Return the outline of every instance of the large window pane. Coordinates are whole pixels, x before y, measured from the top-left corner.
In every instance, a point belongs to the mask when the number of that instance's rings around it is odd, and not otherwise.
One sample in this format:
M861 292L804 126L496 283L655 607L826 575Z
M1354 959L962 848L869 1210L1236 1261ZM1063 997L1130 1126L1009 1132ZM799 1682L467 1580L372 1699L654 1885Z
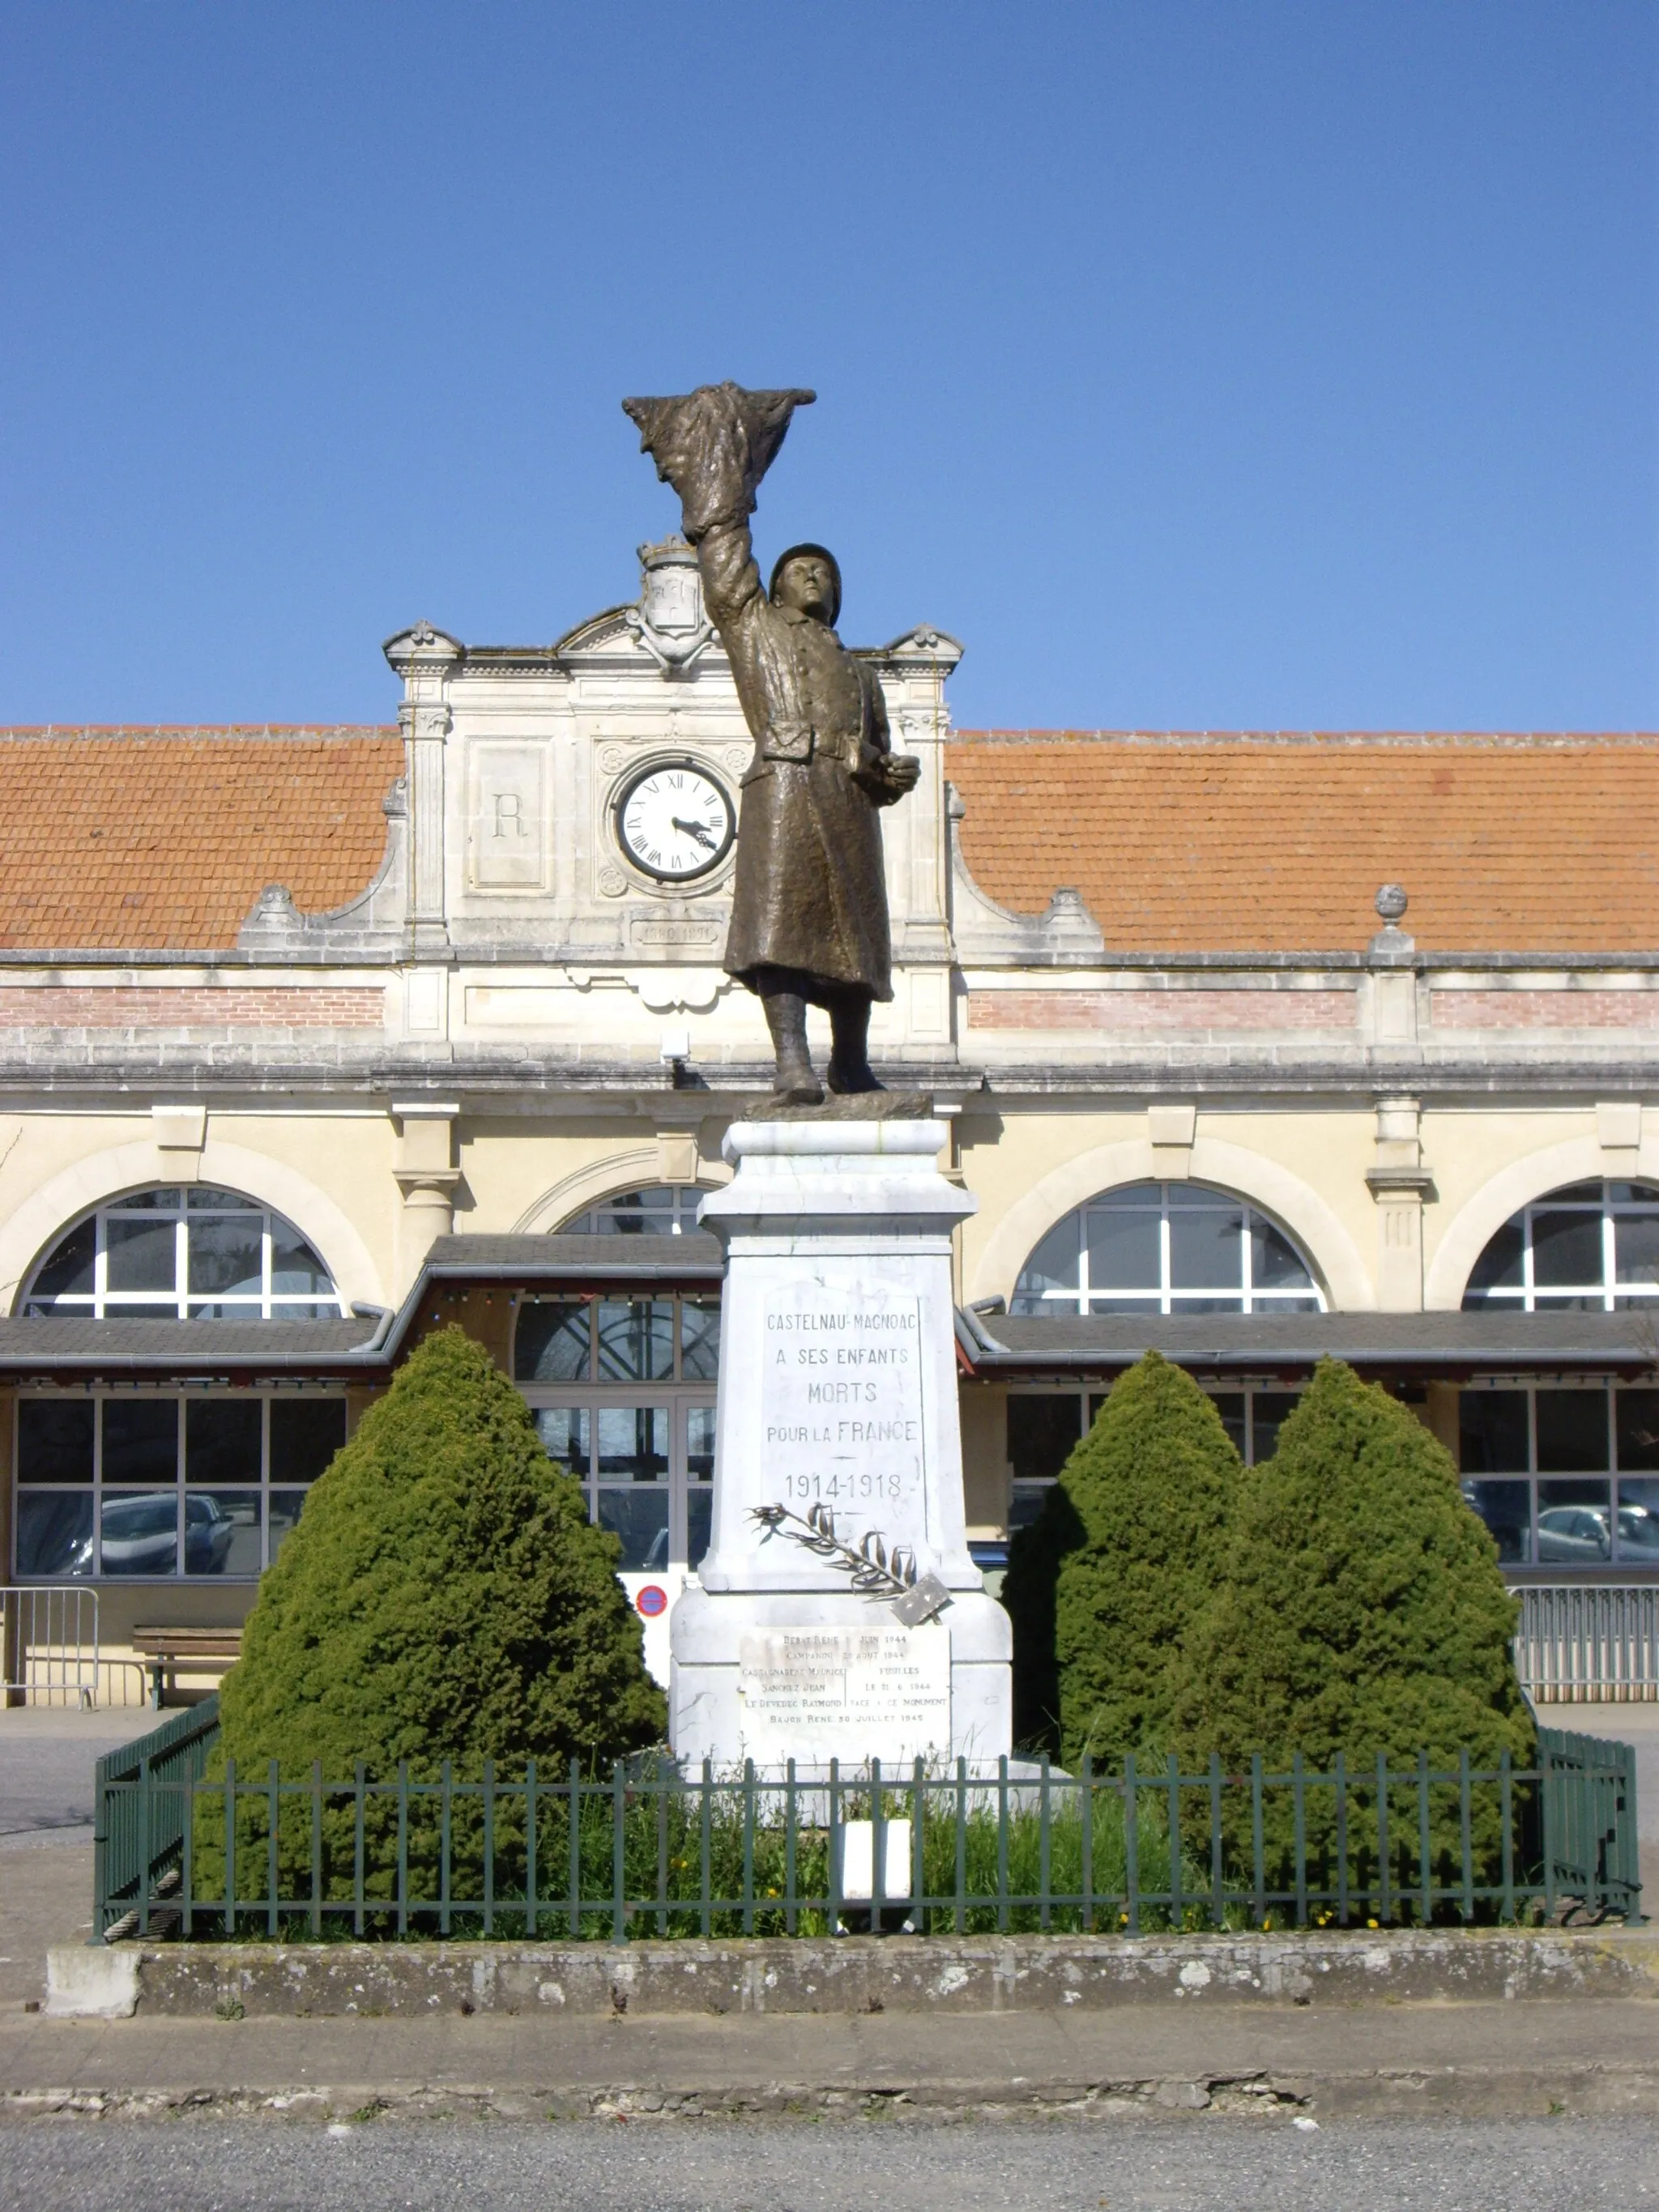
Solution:
M1302 1261L1283 1233L1259 1216L1252 1215L1250 1227L1252 1283L1256 1289L1299 1289L1311 1286L1311 1279Z
M1255 1392L1252 1401L1253 1445L1252 1463L1259 1464L1272 1457L1277 1449L1280 1427L1299 1402L1299 1393Z
M1565 1480L1538 1482L1537 1558L1540 1564L1597 1565L1611 1559L1611 1525L1610 1485L1606 1481Z
M1242 1209L1232 1206L1177 1211L1173 1206L1169 1218L1171 1290L1238 1290L1242 1285L1242 1243L1243 1217Z
M1036 1246L1020 1277L1012 1304L1013 1314L1039 1314L1053 1308L1043 1294L1054 1291L1077 1291L1079 1283L1080 1214L1073 1212L1054 1226Z
M686 1381L714 1381L717 1378L720 1336L720 1304L718 1298L684 1298L681 1304L682 1374Z
M100 1518L100 1572L106 1577L150 1577L174 1575L178 1567L177 1526L179 1498L177 1489L112 1493L106 1487L103 1493Z
M1246 1454L1245 1395L1239 1393L1214 1393L1212 1401L1229 1437L1242 1459Z
M176 1228L173 1221L110 1218L106 1224L107 1285L111 1291L173 1291L176 1287Z
M38 1274L32 1290L34 1298L46 1300L65 1295L90 1296L94 1289L96 1219L88 1218L61 1242Z
M308 1483L320 1475L346 1440L346 1406L343 1399L276 1398L270 1402L270 1482L283 1485Z
M237 1294L258 1297L262 1293L263 1242L260 1215L235 1218L210 1217L191 1221L188 1234L188 1287L192 1293Z
M20 1496L17 1502L16 1572L23 1583L70 1578L91 1578L95 1571L94 1554L94 1502L90 1490L79 1492L33 1492Z
M1161 1288L1161 1224L1158 1212L1123 1209L1093 1211L1085 1216L1091 1290L1150 1290L1156 1294Z
M669 1380L672 1374L673 1347L672 1336L673 1307L672 1299L600 1300L597 1309L599 1379L622 1382Z
M694 1483L713 1481L716 1421L714 1407L691 1407L686 1410L687 1434L686 1454L688 1480Z
M158 1485L177 1480L179 1404L175 1398L135 1398L103 1400L101 1407L103 1437L102 1478L106 1486L121 1483Z
M694 1571L708 1551L711 1539L712 1522L712 1492L708 1488L690 1492L687 1501L688 1539L688 1564Z
M1621 1479L1619 1486L1619 1507L1617 1519L1617 1551L1620 1560L1659 1568L1659 1478Z
M22 1399L18 1406L18 1480L21 1484L52 1483L90 1484L94 1475L94 1401L88 1398L66 1401Z
M1492 1474L1527 1474L1531 1466L1528 1427L1528 1396L1526 1391L1465 1391L1460 1393L1460 1468L1466 1477Z
M283 1543L298 1522L308 1492L304 1490L271 1491L269 1501L269 1558L274 1563Z
M535 1409L534 1419L538 1435L549 1456L578 1480L584 1482L589 1476L591 1439L589 1414L584 1407L548 1407Z
M233 1192L213 1187L198 1186L189 1189L186 1201L187 1210L191 1212L204 1212L256 1213L261 1211L257 1202ZM177 1193L161 1194L176 1203ZM127 1200L123 1204L131 1204L136 1201Z
M599 1524L615 1532L622 1539L622 1554L617 1565L622 1571L659 1571L668 1565L669 1495L665 1487L653 1491L601 1490L599 1494Z
M286 1227L272 1222L272 1293L304 1294L326 1297L332 1291L332 1282L319 1256L305 1241ZM192 1226L192 1248L196 1231Z
M664 1235L673 1233L675 1224L674 1193L671 1188L656 1188L624 1194L608 1203L603 1211L609 1218L606 1225L611 1234Z
M1501 1562L1526 1563L1530 1554L1530 1485L1525 1480L1466 1480L1462 1485L1463 1498L1485 1523L1496 1541Z
M1484 1294L1497 1291L1521 1291L1524 1285L1524 1238L1522 1223L1517 1219L1506 1224L1487 1244L1472 1271L1465 1297L1465 1304L1478 1301Z
M1562 1390L1540 1389L1536 1393L1537 1467L1544 1474L1606 1470L1610 1463L1607 1392L1600 1389Z
M1620 1389L1615 1393L1618 1460L1621 1470L1659 1472L1659 1389Z
M1599 1212L1534 1211L1532 1218L1534 1283L1539 1288L1601 1285L1603 1277L1601 1218Z
M669 1468L669 1410L665 1405L633 1407L600 1407L598 1412L598 1474L602 1480L628 1479L639 1482L665 1481Z
M256 1489L185 1492L185 1565L186 1575L250 1577L259 1573L261 1559L260 1492Z
M1616 1281L1620 1286L1659 1289L1659 1215L1619 1215L1614 1221Z
M1014 1480L1018 1482L1057 1477L1081 1436L1081 1402L1078 1395L1011 1395L1007 1401L1007 1450Z
M202 1486L258 1483L261 1474L262 1410L258 1399L229 1400L215 1398L185 1401L185 1472L188 1483Z
M514 1378L521 1382L585 1382L591 1379L591 1309L587 1301L538 1300L526 1303L520 1308L515 1337Z

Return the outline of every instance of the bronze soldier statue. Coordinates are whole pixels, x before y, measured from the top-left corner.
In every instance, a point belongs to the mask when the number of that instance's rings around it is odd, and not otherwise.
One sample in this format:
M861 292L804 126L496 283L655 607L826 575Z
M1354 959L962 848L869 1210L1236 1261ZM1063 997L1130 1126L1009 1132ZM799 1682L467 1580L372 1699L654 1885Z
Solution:
M838 564L823 547L805 543L781 554L763 591L748 528L758 483L781 444L794 406L812 402L811 391L747 392L728 382L681 398L623 401L659 471L682 499L684 536L697 551L707 605L727 651L756 752L743 778L732 908L724 968L761 998L776 1056L776 1103L818 1103L824 1097L808 1052L805 1010L812 1004L828 1011L833 1032L828 1089L841 1095L882 1089L869 1065L867 1040L871 1004L891 1000L890 949L878 809L895 803L916 785L919 760L893 754L882 692L873 672L843 647L835 630L842 592Z

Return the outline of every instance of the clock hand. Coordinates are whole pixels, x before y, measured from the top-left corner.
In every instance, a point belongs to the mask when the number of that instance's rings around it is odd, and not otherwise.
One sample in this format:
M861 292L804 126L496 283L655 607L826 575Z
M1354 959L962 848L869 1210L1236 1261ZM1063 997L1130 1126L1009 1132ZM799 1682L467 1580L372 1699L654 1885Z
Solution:
M689 835L706 849L714 850L714 841L705 824L684 820L673 816L671 826Z

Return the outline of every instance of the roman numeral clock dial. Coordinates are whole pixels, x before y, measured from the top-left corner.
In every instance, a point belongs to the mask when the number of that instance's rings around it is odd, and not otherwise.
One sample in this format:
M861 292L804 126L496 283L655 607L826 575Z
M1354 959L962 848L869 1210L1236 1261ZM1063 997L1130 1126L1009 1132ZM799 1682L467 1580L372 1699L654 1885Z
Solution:
M690 763L662 764L643 771L625 785L616 803L617 834L626 855L643 872L665 883L685 882L704 875L726 856L736 834L735 811L729 793L715 777Z

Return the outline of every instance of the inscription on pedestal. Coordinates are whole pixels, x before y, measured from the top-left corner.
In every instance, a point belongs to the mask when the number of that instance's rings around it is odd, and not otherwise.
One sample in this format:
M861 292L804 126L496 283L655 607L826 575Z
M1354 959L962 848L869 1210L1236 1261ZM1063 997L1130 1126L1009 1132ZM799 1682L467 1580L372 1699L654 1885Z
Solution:
M744 1755L761 1764L824 1762L833 1758L856 1765L878 1757L884 1763L945 1758L951 1746L951 1638L942 1625L921 1628L780 1629L744 1633L738 1643L738 1699Z
M838 1535L857 1543L866 1530L878 1530L890 1552L895 1544L921 1547L929 1539L921 1384L920 1302L915 1297L805 1285L773 1292L766 1301L763 1338L762 1499L803 1516L815 1504L835 1512Z

